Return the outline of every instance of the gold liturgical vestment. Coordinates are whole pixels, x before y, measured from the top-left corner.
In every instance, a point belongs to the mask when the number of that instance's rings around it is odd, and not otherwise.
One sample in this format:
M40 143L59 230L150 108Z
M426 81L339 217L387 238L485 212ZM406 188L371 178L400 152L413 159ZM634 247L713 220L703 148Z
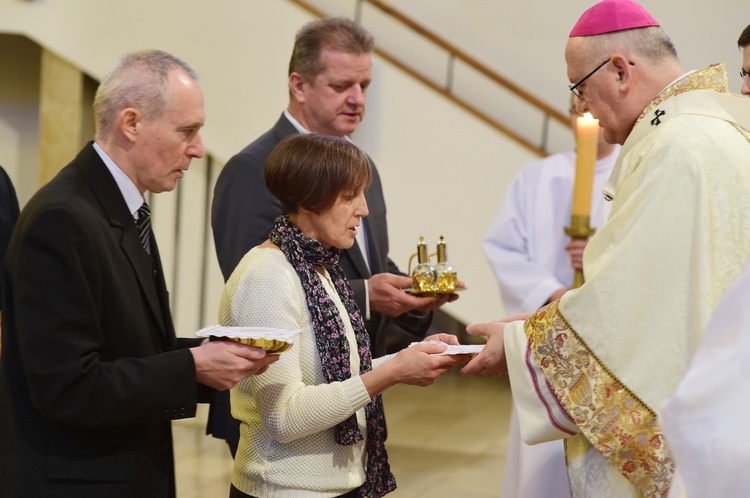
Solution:
M571 492L574 497L666 496L675 470L669 447L656 421L663 401L673 392L684 373L714 307L750 258L750 100L728 93L725 66L716 65L688 74L668 87L645 109L624 145L604 193L613 200L610 218L590 241L584 256L585 285L532 315L526 322L514 322L505 327L505 342L513 392L524 440L529 443L565 438Z

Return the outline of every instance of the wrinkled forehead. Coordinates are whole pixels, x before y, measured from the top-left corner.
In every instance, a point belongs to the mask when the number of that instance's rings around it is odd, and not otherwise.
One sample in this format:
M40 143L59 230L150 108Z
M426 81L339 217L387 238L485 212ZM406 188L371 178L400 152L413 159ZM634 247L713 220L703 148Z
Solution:
M589 37L572 37L568 39L565 50L565 57L567 70L567 74L571 82L580 80L586 73L593 68L588 67L593 63L589 49L590 45Z

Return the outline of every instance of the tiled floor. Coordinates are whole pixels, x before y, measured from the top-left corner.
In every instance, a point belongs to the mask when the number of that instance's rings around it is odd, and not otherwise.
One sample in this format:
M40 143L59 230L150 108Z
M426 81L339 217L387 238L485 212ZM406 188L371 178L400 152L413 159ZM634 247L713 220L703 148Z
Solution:
M502 480L510 403L510 390L506 379L489 379L466 377L453 370L441 377L431 387L396 386L385 393L384 398L389 434L387 443L392 469L398 482L398 489L388 496L395 498L495 498L499 496ZM232 462L225 444L220 441L204 435L206 407L200 406L197 418L178 421L173 424L178 487L178 498L224 498L228 496Z

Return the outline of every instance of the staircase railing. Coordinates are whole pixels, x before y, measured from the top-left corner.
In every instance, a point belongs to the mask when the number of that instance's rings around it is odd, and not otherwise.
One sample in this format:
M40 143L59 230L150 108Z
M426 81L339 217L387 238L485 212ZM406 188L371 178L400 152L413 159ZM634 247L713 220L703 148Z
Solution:
M356 0L354 19L363 24L363 6L368 3L400 24L406 27L446 53L447 57L446 69L443 81L439 81L425 74L378 45L375 49L376 54L458 105L490 126L496 129L524 147L540 156L548 155L548 140L551 120L555 121L564 128L570 128L569 118L519 86L460 49L391 6L380 0ZM456 64L457 60L472 69L494 85L501 87L516 98L527 104L532 110L541 114L542 118L538 142L531 141L521 130L512 128L510 124L503 122L456 92ZM317 17L329 16L305 0L289 0Z

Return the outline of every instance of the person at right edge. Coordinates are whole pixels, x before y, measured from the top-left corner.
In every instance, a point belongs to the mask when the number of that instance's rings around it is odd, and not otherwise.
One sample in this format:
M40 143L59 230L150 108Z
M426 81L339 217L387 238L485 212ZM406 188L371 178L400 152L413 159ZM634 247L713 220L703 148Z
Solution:
M348 139L364 117L367 90L371 82L371 56L374 46L373 36L356 22L343 18L327 18L306 23L297 33L288 71L289 104L273 127L229 160L218 177L214 192L211 217L215 245L223 277L227 280L239 262L249 250L266 240L277 217L286 213L281 203L267 188L263 179L263 167L272 149L286 136L311 132ZM413 341L422 339L429 329L433 310L457 298L457 294L420 297L403 292L412 283L389 256L385 199L378 170L370 158L373 180L365 194L370 211L353 246L342 252L340 264L354 292L357 304L362 311L374 355L378 356L399 350ZM230 417L228 394L220 391L211 404L207 432L218 438L226 440L234 456L239 438L239 423Z
M738 47L742 52L742 65L740 71L740 75L743 81L742 83L741 92L743 95L750 96L750 25L748 25L742 32L738 40Z
M582 256L587 240L571 240L564 228L570 225L576 169L576 150L567 150L530 163L523 168L514 179L485 237L484 244L485 253L499 283L504 310L509 315L532 311L560 298L573 284L575 270L582 270ZM501 494L502 498L565 498L570 496L568 491L564 447L560 440L528 445L521 440L518 418L513 407L510 417L505 469ZM597 158L594 169L591 215L591 226L597 229L603 225L609 215L611 203L606 202L601 192L618 156L620 145L606 143L600 127L597 145ZM570 121L575 132L579 115L575 108L577 96L571 95Z
M577 111L590 113L600 122L606 141L623 145L604 193L613 201L609 219L590 239L584 253L584 284L525 318L470 325L466 332L489 338L483 350L461 371L465 374L489 376L508 373L523 440L528 443L565 439L570 495L577 497L664 497L672 485L675 466L670 446L658 420L665 400L675 391L699 343L708 320L721 298L740 274L750 257L750 100L730 93L723 63L687 73L680 67L675 48L660 25L642 6L630 0L603 0L584 12L572 30L565 51L570 90L578 97Z

